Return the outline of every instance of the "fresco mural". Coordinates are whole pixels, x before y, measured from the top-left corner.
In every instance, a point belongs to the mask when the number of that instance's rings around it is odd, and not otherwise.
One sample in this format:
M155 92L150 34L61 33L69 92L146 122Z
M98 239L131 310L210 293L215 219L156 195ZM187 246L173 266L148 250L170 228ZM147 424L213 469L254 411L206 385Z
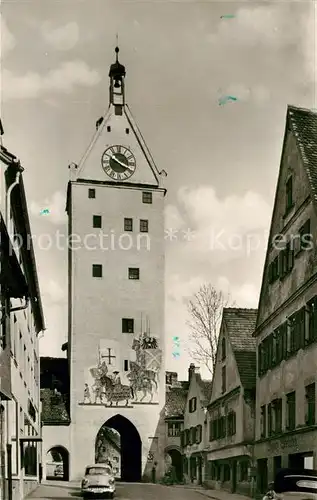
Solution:
M99 350L97 364L89 369L89 376L91 383L86 379L83 391L83 401L78 404L89 405L118 406L118 405L127 407L136 404L148 404L153 403L153 398L158 393L159 378L159 374L162 363L162 351L159 347L158 339L148 333L145 333L133 338L131 348L127 348L127 352L122 352L124 348L120 343L113 340L102 340L99 345ZM124 363L123 358L125 354L125 361L128 361L128 370L123 371Z

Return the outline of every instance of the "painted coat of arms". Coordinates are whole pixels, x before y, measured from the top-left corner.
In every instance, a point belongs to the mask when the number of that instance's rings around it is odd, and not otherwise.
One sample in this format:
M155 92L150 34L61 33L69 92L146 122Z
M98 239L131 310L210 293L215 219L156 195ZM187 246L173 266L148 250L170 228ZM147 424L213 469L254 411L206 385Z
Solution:
M111 406L115 403L124 402L126 407L129 403L142 403L148 395L147 402L152 403L154 395L158 391L159 375L162 363L162 351L159 347L157 338L145 333L134 339L131 348L134 356L127 354L129 368L124 373L122 349L117 342L112 340L101 342L99 348L99 358L97 366L90 368L89 373L94 382L90 385L86 383L84 389L84 400L82 404L98 404ZM122 383L123 377L127 383ZM139 401L140 393L143 395Z

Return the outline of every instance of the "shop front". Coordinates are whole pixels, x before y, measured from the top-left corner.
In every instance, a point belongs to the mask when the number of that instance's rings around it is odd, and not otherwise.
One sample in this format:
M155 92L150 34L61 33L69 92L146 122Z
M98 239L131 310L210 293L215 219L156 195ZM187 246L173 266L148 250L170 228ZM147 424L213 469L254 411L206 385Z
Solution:
M252 453L252 446L246 445L242 445L215 451L208 453L207 460L208 460L205 484L212 489L219 489L234 493L251 496L254 488L252 472L254 468Z
M262 493L264 492L268 482L273 481L278 470L285 467L296 468L300 468L317 469L317 425L308 429L304 429L295 433L283 435L275 439L265 440L258 442L255 446L255 456L257 460L257 490Z

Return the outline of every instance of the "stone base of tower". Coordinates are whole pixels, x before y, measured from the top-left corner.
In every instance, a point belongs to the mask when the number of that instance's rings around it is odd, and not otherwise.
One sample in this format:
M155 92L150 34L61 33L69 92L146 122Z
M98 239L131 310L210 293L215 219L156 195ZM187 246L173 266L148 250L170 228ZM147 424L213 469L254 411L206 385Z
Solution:
M121 480L134 482L141 481L153 482L153 479L157 481L165 475L164 451L165 447L165 430L164 411L160 405L142 405L138 408L115 407L111 408L86 406L76 412L76 422L69 425L43 426L43 480L47 477L48 468L47 463L47 453L54 448L63 454L64 474L64 480L78 480L82 478L86 465L95 463L95 456L96 438L100 429L104 424L118 431L121 437Z

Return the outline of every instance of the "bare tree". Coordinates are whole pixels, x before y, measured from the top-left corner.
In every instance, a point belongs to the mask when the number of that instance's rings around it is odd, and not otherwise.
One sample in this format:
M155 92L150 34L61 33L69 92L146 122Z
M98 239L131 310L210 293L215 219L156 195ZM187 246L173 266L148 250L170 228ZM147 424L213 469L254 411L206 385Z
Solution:
M191 357L201 366L205 366L212 376L216 360L216 354L219 331L222 317L222 312L224 307L228 307L230 299L229 295L225 296L222 291L218 291L210 284L205 284L200 287L198 291L188 303L188 312L191 318L187 323L190 328L189 340L196 346L189 350Z

